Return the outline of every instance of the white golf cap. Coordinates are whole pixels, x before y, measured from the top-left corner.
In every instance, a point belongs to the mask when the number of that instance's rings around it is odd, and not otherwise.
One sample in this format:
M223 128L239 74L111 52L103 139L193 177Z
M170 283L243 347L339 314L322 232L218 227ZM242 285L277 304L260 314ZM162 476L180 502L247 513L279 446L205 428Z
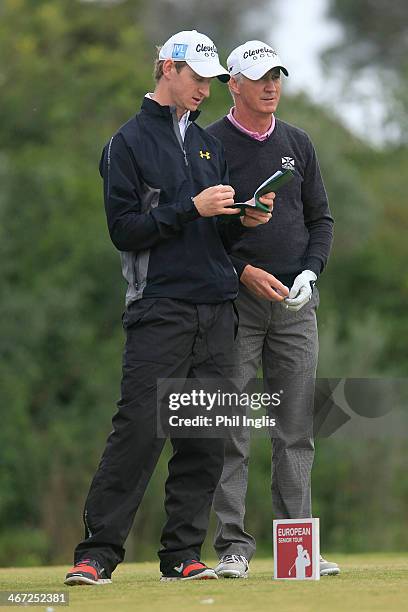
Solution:
M159 55L159 60L163 60L170 59L174 61L184 61L199 75L203 77L213 77L217 76L221 81L226 82L229 80L230 76L227 70L222 67L220 63L216 46L209 37L194 30L190 31L183 31L174 35L166 41L160 50Z
M280 68L285 75L288 76L288 71L283 65L277 53L273 48L261 41L257 40L253 40L239 46L233 50L227 59L227 66L231 76L233 76L239 73L252 80L258 80L264 76L268 71L274 68Z

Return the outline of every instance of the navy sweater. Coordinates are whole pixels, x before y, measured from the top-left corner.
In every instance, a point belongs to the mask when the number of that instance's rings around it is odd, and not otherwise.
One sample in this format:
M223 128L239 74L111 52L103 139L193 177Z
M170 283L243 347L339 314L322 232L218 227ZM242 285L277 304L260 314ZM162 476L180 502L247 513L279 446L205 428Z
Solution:
M277 191L272 218L270 222L239 234L233 231L233 226L225 225L225 242L239 277L247 264L261 268L274 275L290 287L296 275L306 269L312 270L319 276L328 259L333 237L333 222L314 147L309 137L304 131L278 119L270 137L264 141L257 141L236 128L225 117L207 127L207 131L221 141L224 147L229 170L230 183L236 191L235 201L242 202L250 199L259 185L277 170L291 167L296 175L292 180Z

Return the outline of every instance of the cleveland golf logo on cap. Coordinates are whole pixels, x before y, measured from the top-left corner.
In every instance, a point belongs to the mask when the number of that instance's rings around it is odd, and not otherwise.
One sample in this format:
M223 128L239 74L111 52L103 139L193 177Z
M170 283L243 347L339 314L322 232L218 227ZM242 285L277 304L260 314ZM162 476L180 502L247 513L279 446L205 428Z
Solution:
M245 51L243 55L243 59L247 59L251 57L255 60L259 58L269 57L273 57L277 56L277 52L273 49L269 47L263 47L252 50Z
M172 50L171 58L177 60L182 60L186 59L189 44L175 43L174 42ZM214 44L210 45L207 45L203 43L198 43L195 48L196 53L202 54L206 57L216 57L218 54L217 48Z
M216 56L218 52L216 47L214 44L211 46L200 43L196 45L196 52L198 53L203 52L206 57L214 57Z
M233 50L227 59L227 65L231 74L234 75L241 73L246 77L252 80L256 80L260 79L270 70L274 68L279 68L288 77L288 71L282 64L281 60L277 52L268 44L258 40L254 40L247 42Z
M173 46L172 55L171 54L172 59L183 60L185 59L188 47L188 45L186 44L175 43Z

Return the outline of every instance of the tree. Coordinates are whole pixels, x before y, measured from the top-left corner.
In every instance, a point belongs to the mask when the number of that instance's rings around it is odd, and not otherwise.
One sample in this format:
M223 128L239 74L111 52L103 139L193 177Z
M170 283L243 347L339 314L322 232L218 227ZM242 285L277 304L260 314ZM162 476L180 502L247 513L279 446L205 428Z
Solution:
M330 0L329 7L329 14L343 25L344 37L342 41L324 53L325 60L335 65L346 68L346 76L348 87L353 89L353 83L358 83L358 77L365 73L376 79L379 101L386 103L388 110L388 124L397 132L401 143L406 143L408 122L408 89L407 85L408 67L408 4L403 0L396 0L392 2L385 0ZM382 126L383 131L388 126Z
M123 293L118 256L111 247L104 217L98 166L101 149L111 133L125 121L144 94L151 78L152 60L137 22L137 3L126 3L116 6L92 5L66 0L6 0L1 5L0 56L3 89L1 99L0 179L2 186L0 201L0 274L2 291L0 330L0 386L2 407L7 407L7 419L0 431L2 467L0 481L1 562L35 562L71 556L72 541L80 535L79 510L109 427L109 419L118 391L122 334L120 327Z
M332 17L340 21L344 29L344 40L331 51L336 54L337 61L346 62L353 68L361 68L369 65L387 69L398 72L402 71L406 65L408 50L408 4L403 0L396 0L390 3L386 0L361 0L357 2L350 0L330 0L329 13Z

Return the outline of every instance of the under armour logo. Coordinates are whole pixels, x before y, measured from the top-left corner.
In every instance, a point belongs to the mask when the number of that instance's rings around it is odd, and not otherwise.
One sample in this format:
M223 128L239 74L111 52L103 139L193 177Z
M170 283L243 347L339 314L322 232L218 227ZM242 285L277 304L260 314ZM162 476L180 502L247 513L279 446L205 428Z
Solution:
M204 152L201 149L200 151L200 157L203 158L201 159L206 158L208 161L210 158L211 157L209 152L208 151Z
M289 157L283 157L281 158L282 168L292 170L294 170L295 162L293 158Z

